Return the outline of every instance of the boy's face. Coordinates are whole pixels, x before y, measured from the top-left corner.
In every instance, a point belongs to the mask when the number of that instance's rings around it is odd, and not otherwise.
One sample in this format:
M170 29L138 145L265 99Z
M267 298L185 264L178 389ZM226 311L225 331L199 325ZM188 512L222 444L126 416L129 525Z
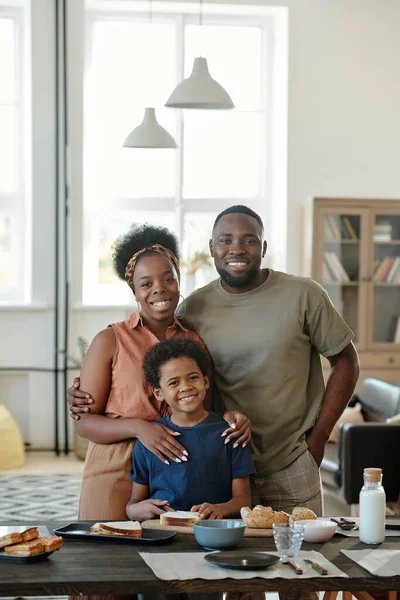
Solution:
M154 395L159 400L165 400L170 407L175 412L192 413L201 408L209 385L207 377L203 375L197 363L192 359L185 357L172 359L162 365L160 369L160 387L154 389Z

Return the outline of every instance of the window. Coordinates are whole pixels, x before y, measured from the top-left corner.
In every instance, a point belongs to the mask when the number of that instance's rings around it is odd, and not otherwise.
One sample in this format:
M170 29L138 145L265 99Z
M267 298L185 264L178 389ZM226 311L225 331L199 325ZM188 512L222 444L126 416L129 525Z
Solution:
M25 97L23 42L24 32L22 11L15 7L5 7L0 3L0 171L0 303L20 303L28 301L30 267L27 260L27 181L28 177L24 143L27 137L26 114L24 103Z
M111 244L119 234L124 233L132 223L164 224L177 234L182 250L182 291L184 295L215 278L216 272L208 256L208 242L213 222L218 212L233 204L247 204L268 220L273 191L272 129L272 97L271 88L275 53L274 20L266 16L206 14L201 28L192 8L177 14L171 5L163 4L163 12L153 11L151 21L146 13L137 13L133 2L129 13L113 12L112 3L109 11L100 12L97 4L87 10L85 43L86 53L84 88L84 167L83 304L128 304L131 297L129 289L113 275L111 267ZM206 56L211 74L230 94L236 107L233 111L177 110L163 107L166 99L179 81L190 74L195 56ZM173 135L178 144L178 150L145 150L122 148L123 141L130 131L141 122L145 106L155 106L158 121ZM218 9L229 11L229 6Z

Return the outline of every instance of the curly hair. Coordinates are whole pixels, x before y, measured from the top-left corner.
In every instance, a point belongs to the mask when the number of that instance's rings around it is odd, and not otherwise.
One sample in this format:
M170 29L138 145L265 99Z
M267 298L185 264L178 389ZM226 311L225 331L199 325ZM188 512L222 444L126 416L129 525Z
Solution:
M154 226L148 224L140 225L133 224L127 233L119 237L115 242L113 246L113 253L112 258L114 271L120 279L125 280L125 270L128 263L134 254L143 248L155 244L160 244L174 253L179 262L179 247L177 239L167 228Z
M206 353L200 343L188 338L169 338L158 343L151 347L144 356L143 365L145 376L148 383L154 388L160 388L160 368L171 359L176 359L184 357L194 360L204 376L207 376L208 366L208 358Z

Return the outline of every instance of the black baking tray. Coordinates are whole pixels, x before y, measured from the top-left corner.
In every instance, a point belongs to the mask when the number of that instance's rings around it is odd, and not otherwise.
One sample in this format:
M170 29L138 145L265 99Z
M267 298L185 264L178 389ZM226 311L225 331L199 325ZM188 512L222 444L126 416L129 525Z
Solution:
M90 533L91 524L82 522L75 522L59 528L54 529L54 534L67 539L79 540L84 541L103 542L145 544L155 544L162 543L169 540L177 535L177 531L167 531L148 529L142 529L142 538L136 538L127 536L99 535L94 533Z

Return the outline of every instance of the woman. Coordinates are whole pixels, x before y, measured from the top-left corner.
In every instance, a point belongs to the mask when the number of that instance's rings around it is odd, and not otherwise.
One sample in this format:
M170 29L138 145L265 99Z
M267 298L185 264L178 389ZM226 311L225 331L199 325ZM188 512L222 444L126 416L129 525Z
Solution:
M83 474L78 519L113 520L126 520L125 508L130 498L131 484L129 477L134 441L138 439L162 461L187 461L187 453L176 437L176 433L163 425L151 422L166 414L167 406L155 400L142 372L142 360L147 350L160 340L171 337L187 337L202 342L197 333L189 329L173 315L179 300L179 265L177 240L167 229L146 225L133 227L125 236L118 239L114 248L113 261L115 272L130 286L140 308L126 320L112 325L98 333L89 348L81 368L80 384L85 393L70 388L68 399L72 412L85 411L77 421L78 434L90 440ZM223 417L230 424L236 424L225 432L231 439L233 431L238 443L248 443L250 436L250 424L248 418L229 410ZM90 410L79 408L83 401L78 398L87 393L93 400ZM209 394L206 407L211 408L211 398Z

